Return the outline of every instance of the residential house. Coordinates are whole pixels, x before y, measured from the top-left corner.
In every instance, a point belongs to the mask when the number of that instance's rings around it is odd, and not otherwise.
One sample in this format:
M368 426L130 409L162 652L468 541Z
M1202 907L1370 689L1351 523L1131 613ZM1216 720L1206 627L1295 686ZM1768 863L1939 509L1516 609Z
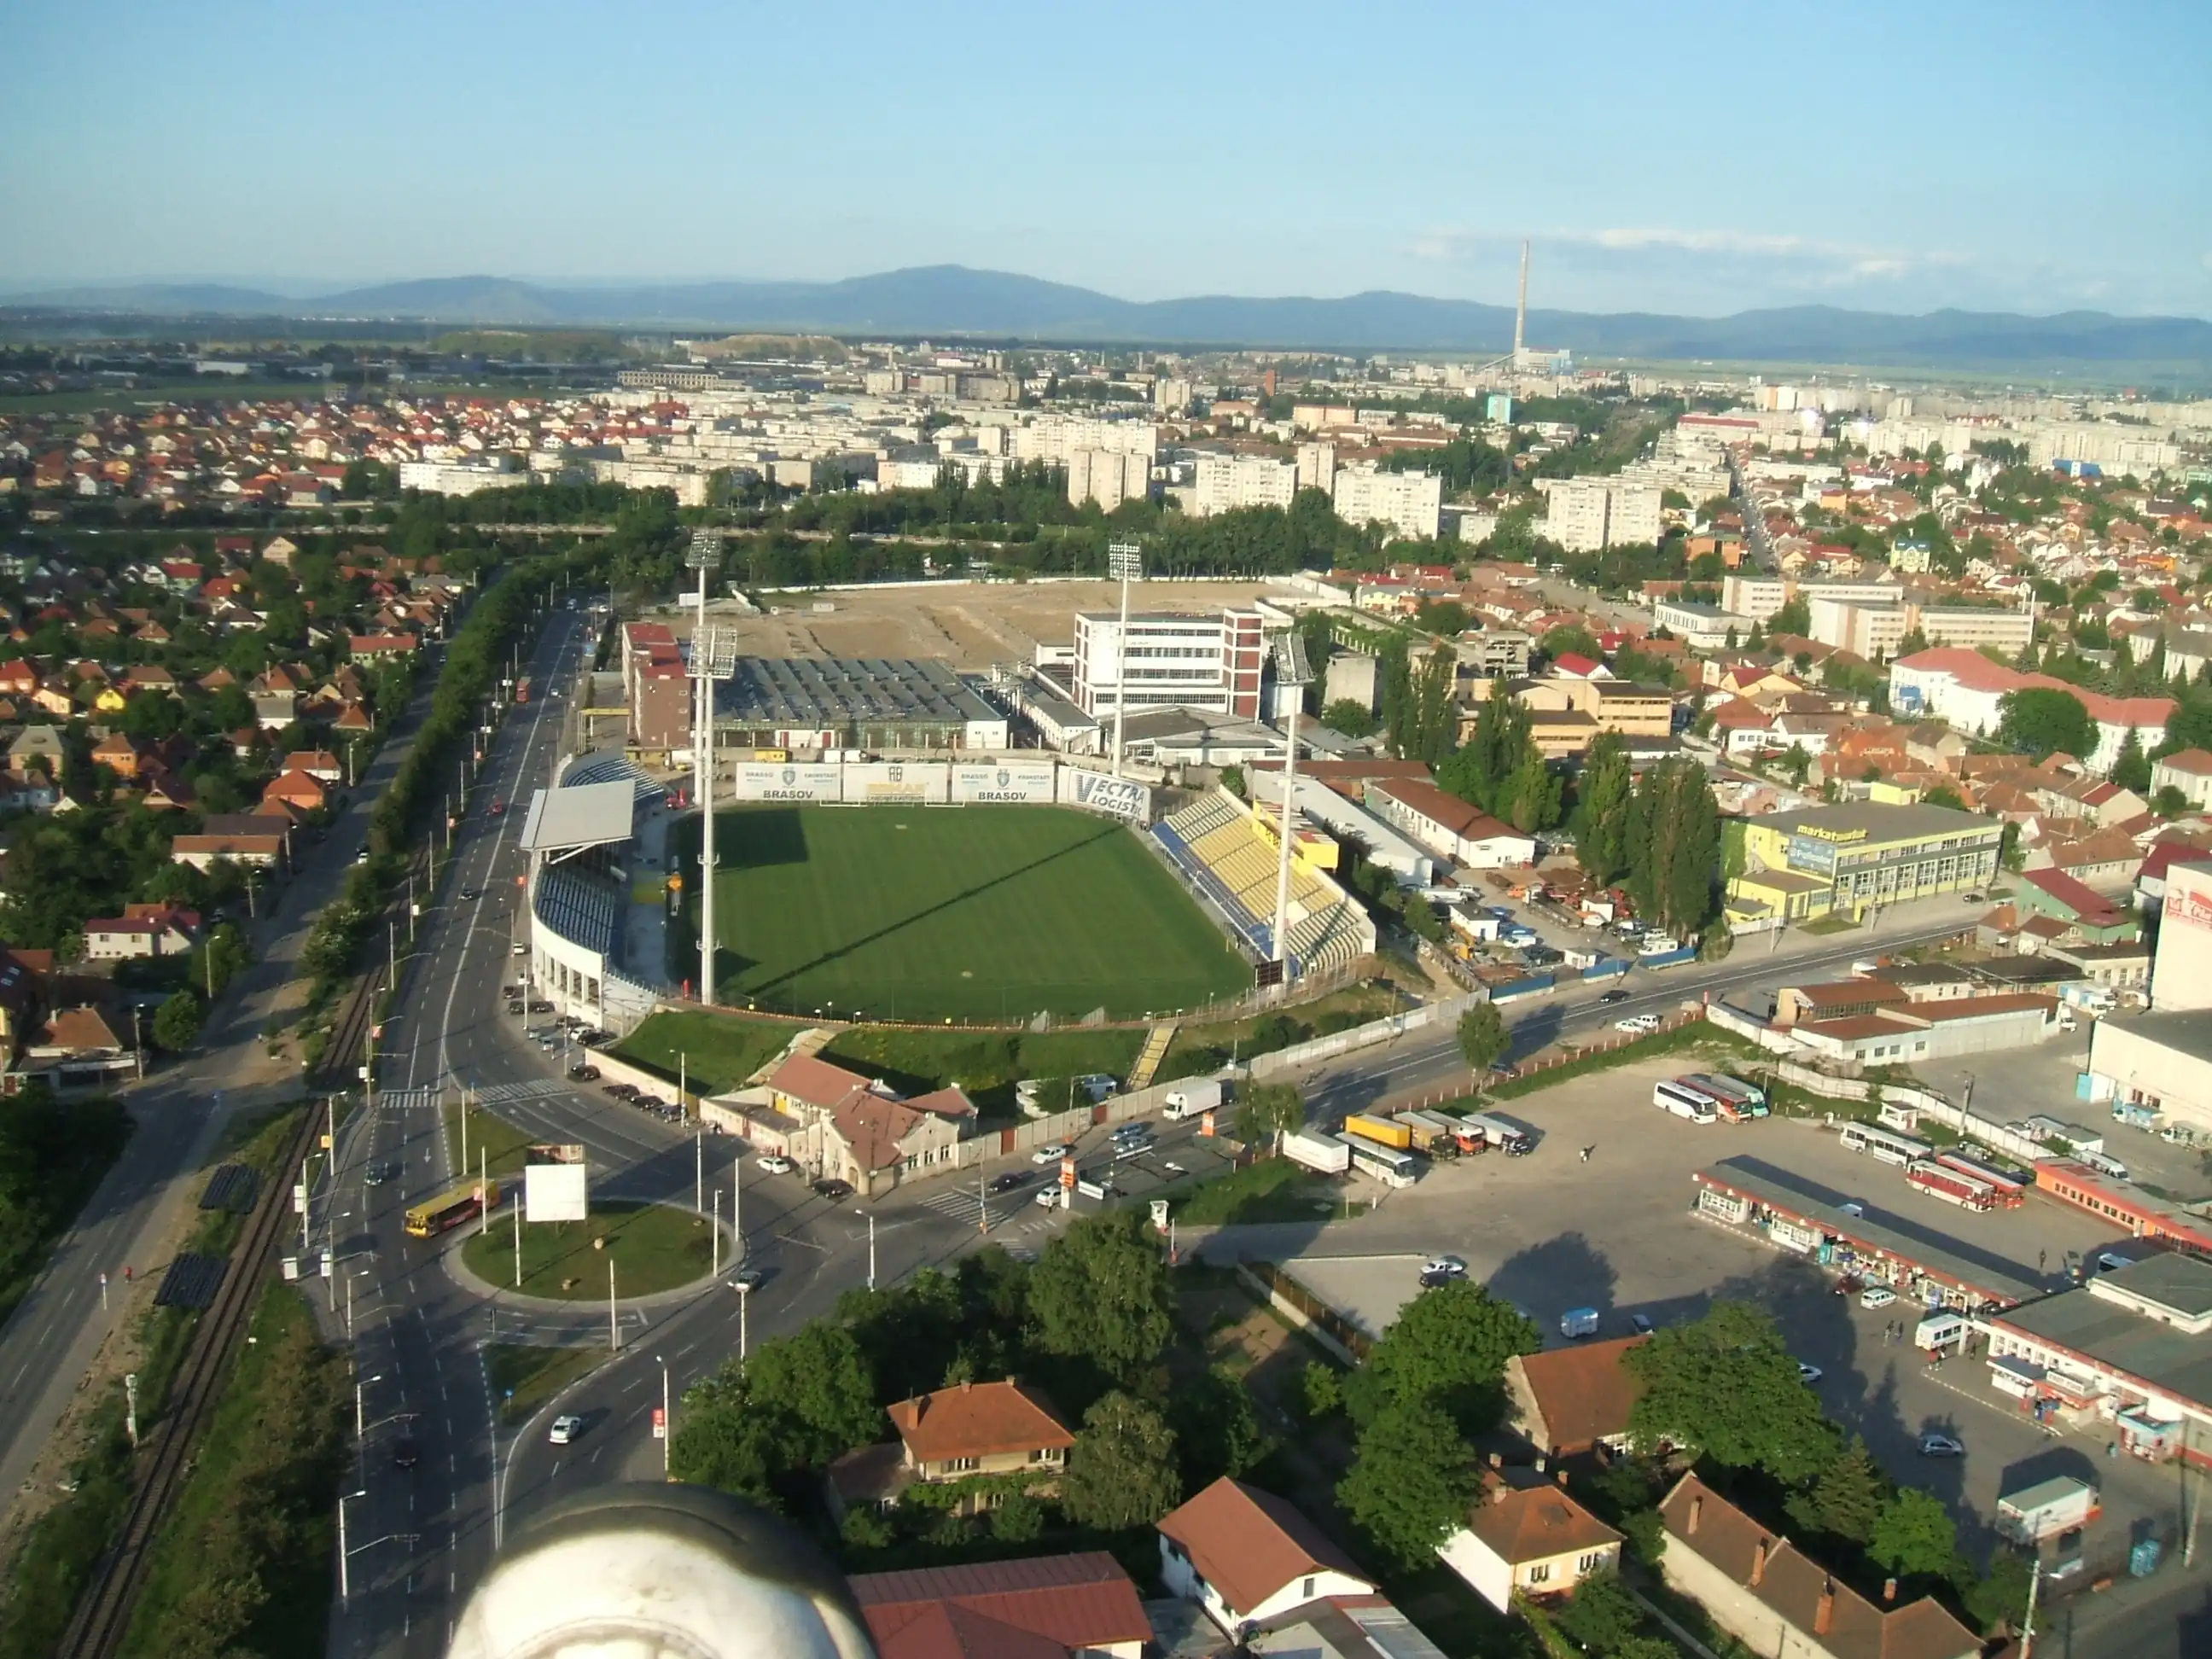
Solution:
M90 757L94 765L105 765L120 780L129 781L137 779L141 767L142 755L136 742L120 732L113 732L94 745Z
M1370 783L1364 791L1364 805L1433 851L1467 867L1485 868L1534 862L1534 839L1426 782L1395 779Z
M2151 781L2154 795L2171 787L2192 805L2201 810L2212 805L2212 752L2192 746L2153 762Z
M1110 1553L1086 1553L854 1575L847 1581L881 1659L1140 1659L1154 1633L1133 1583Z
M319 778L302 771L288 769L265 786L261 804L265 811L281 804L308 815L323 811L329 802L329 788Z
M1378 1596L1337 1597L1310 1603L1258 1626L1248 1636L1242 1647L1258 1659L1446 1659L1446 1654L1386 1598ZM1178 1649L1176 1659L1188 1650Z
M2049 917L2064 924L2063 939L2097 945L2114 944L2134 939L2140 931L2136 915L2125 897L2114 897L2094 890L2072 875L2052 866L2024 870L2012 901L2021 915Z
M386 633L364 635L349 635L349 652L350 661L360 662L410 656L419 649L419 643L414 635L404 634Z
M1816 1659L1979 1659L1983 1642L1930 1597L1898 1603L1895 1580L1887 1581L1882 1601L1870 1601L1837 1580L1832 1573L1706 1486L1695 1474L1685 1474L1661 1505L1661 1519L1668 1539L1659 1567L1668 1586L1698 1601L1714 1622L1754 1653Z
M190 952L200 927L198 913L163 903L131 903L120 917L88 920L82 929L87 958L95 961L180 956Z
M1623 1535L1595 1517L1564 1489L1564 1470L1558 1482L1516 1487L1495 1479L1462 1525L1438 1548L1438 1554L1454 1571L1500 1612L1510 1612L1516 1594L1538 1597L1565 1595L1593 1573L1618 1570Z
M1641 1389L1623 1362L1626 1353L1649 1339L1635 1336L1559 1348L1509 1358L1504 1380L1509 1402L1509 1426L1540 1455L1555 1457L1587 1452L1598 1446L1617 1450L1627 1446L1629 1413Z
M260 868L273 867L288 860L292 825L284 817L258 814L210 814L204 821L201 833L175 836L172 843L172 861L190 864L204 872L218 858L227 858L237 863Z
M1196 1602L1231 1637L1324 1598L1373 1595L1377 1586L1305 1516L1285 1499L1224 1475L1158 1522L1162 1583L1175 1595Z
M284 770L301 772L327 785L338 785L343 779L343 769L337 756L325 750L294 750L285 757L283 763Z
M57 1096L76 1097L108 1091L136 1071L140 1061L137 1049L121 1038L100 1010L86 1006L58 1011L50 1018L40 1036L26 1045L15 1067L0 1078L0 1088L11 1094L19 1092L26 1080L43 1081Z
M832 1506L840 1512L857 1503L891 1508L911 1485L951 1485L979 1475L1033 1475L1048 1486L1056 1482L1076 1438L1036 1392L1013 1380L967 1383L892 1404L887 1411L899 1439L854 1449L836 1459L827 1472ZM973 1512L995 1505L997 1495L978 1490L962 1501L959 1512Z
M64 743L61 728L49 726L26 726L8 746L8 772L21 779L40 770L51 779L58 780L64 769Z
M2072 840L2054 836L2029 848L2023 861L2025 870L2052 869L2063 872L2090 887L2118 891L2133 884L2143 855L2131 836L2120 829L2108 829Z
M905 1100L872 1091L849 1100L830 1115L823 1126L822 1165L826 1174L849 1182L864 1196L873 1196L898 1184L903 1176L950 1169L957 1163L959 1142L973 1133L979 1114L971 1101L955 1087Z

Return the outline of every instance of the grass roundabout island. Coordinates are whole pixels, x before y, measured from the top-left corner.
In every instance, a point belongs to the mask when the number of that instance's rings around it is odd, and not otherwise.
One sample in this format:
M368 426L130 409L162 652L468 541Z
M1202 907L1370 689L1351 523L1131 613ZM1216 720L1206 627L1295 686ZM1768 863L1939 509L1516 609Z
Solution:
M608 1262L615 1264L615 1292L622 1299L680 1288L706 1278L713 1266L711 1222L687 1209L659 1204L609 1203L592 1206L586 1220L521 1224L520 1284L516 1283L515 1223L512 1211L496 1212L486 1233L471 1232L463 1243L462 1260L471 1273L495 1287L554 1300L602 1303L608 1295Z

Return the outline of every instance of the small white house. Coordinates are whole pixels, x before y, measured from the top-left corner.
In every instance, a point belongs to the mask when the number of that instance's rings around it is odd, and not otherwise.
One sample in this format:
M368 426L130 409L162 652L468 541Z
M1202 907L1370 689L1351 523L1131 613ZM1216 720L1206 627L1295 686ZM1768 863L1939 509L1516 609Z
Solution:
M1287 1500L1224 1476L1158 1522L1163 1584L1179 1598L1196 1602L1232 1638L1310 1602L1334 1597L1373 1595L1376 1586Z
M1623 1536L1598 1520L1560 1487L1548 1485L1520 1489L1498 1485L1437 1551L1446 1565L1499 1611L1509 1612L1515 1592L1534 1596L1565 1595L1590 1574L1618 1569Z

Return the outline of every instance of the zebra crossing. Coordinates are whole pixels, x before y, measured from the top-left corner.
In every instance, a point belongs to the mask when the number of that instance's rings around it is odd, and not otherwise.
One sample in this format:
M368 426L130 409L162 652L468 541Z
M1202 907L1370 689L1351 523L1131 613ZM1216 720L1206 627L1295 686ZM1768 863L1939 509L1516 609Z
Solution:
M520 1080L469 1087L469 1097L474 1103L487 1106L522 1103L572 1095L574 1091L572 1085L548 1080ZM457 1103L462 1096L459 1085L443 1087L426 1086L381 1089L376 1094L378 1106L400 1111L433 1109L443 1100Z
M1033 1188L1000 1195L988 1201L988 1214L994 1232L1012 1222L1019 1232L1032 1233L1053 1230L1057 1212L1042 1212L1036 1204ZM974 1190L947 1187L922 1200L922 1206L967 1227L975 1227L986 1206Z

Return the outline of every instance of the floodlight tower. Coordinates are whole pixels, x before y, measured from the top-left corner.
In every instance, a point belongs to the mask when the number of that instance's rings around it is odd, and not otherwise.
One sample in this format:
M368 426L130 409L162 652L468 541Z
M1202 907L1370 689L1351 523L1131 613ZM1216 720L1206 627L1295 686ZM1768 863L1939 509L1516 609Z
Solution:
M720 533L710 527L696 530L684 562L698 574L698 605L688 671L693 684L693 770L702 818L700 894L701 944L700 1001L711 1006L714 1000L714 967L715 940L713 874L716 862L712 799L714 749L714 687L716 681L728 678L734 667L735 640L708 625L706 608L708 572L720 566L722 549Z
M1313 678L1303 635L1292 629L1279 636L1274 650L1278 695L1290 693L1283 774L1283 794L1279 829L1278 883L1272 942L1283 988L1287 989L1292 974L1288 938L1294 811L1297 727L1305 686Z
M1126 665L1127 659L1127 630L1128 625L1130 582L1143 579L1142 546L1135 543L1117 542L1108 544L1109 575L1121 583L1119 628L1117 631L1115 730L1112 774L1116 779L1122 775L1127 689Z

